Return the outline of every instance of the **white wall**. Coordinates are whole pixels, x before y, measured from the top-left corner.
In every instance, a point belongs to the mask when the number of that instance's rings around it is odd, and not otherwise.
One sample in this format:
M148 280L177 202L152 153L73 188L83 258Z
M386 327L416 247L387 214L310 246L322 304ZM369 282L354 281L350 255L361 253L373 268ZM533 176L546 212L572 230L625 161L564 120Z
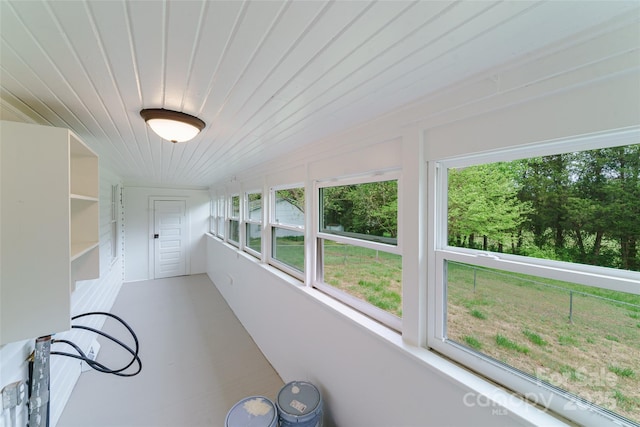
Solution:
M522 420L511 415L497 417L491 412L496 408L464 406L463 399L470 389L438 371L436 362L431 366L404 349L399 336L391 332L385 332L356 314L343 310L330 300L299 287L277 273L266 271L265 267L214 238L208 237L208 252L211 268L209 275L252 337L285 382L302 379L313 382L320 390L324 400L325 426L371 427L445 425L508 426L527 425ZM462 378L469 375L461 370L448 367ZM425 351L423 357L429 358Z
M189 236L187 270L187 274L197 274L206 272L206 261L205 257L206 247L204 235L209 229L210 199L208 191L202 190L159 188L129 186L125 185L124 190L125 219L124 224L125 277L125 281L135 281L151 279L149 258L150 252L150 244L154 240L150 231L151 220L150 216L149 199L162 197L173 198L177 197L186 199L189 228Z
M111 185L119 184L119 178L100 163L100 279L76 282L76 287L71 296L71 316L92 311L110 311L122 283L123 272L121 251L118 249L118 258L111 262L111 243L110 224L111 216L110 203L111 195ZM51 376L50 425L54 427L59 418L81 372L79 360L52 355L50 370ZM20 380L25 381L28 377L27 357L34 348L34 340L28 340L5 345L0 348L0 382L1 386ZM74 330L54 335L58 339L68 339L87 352L95 334ZM100 329L106 319L98 317L84 320L82 324ZM51 350L68 351L68 346L54 345ZM23 426L26 422L26 410L23 404L19 409L22 413ZM5 417L0 413L0 427L5 427Z
M403 253L403 336L390 331L318 292L209 235L207 246L207 272L262 351L285 381L307 379L319 386L325 400L327 425L359 427L462 425L552 425L560 421L522 402L499 388L426 349L427 280L430 263L427 244L426 195L432 185L426 178L428 160L515 146L566 137L640 126L640 58L637 38L638 24L616 23L610 27L523 58L344 133L318 141L304 151L298 151L237 177L239 187L261 181L266 186L302 182L310 189L314 180L399 167L401 171L400 214L400 237ZM307 264L312 266L313 242L307 242ZM225 183L214 184L211 190L224 192ZM306 285L314 273L306 272Z

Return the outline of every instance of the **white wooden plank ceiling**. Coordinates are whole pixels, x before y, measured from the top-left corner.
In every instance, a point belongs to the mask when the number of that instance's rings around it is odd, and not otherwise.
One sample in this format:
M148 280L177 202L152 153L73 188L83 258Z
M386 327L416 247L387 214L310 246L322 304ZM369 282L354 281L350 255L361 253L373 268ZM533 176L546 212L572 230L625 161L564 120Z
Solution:
M482 71L487 70L624 15L638 13L638 1L465 2L429 1L157 1L14 1L0 0L0 79L3 108L31 117L42 123L71 128L100 154L104 163L128 181L158 185L207 186L260 164L264 161L391 110ZM208 124L204 131L191 142L176 144L162 140L148 129L138 112L143 108L168 108L197 116Z

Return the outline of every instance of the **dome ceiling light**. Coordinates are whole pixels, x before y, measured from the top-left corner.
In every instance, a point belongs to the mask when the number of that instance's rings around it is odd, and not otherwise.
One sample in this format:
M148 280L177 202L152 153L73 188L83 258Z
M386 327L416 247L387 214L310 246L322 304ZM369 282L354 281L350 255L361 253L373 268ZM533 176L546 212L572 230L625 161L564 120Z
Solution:
M140 111L140 115L157 135L164 139L174 143L187 141L193 138L205 127L205 123L198 118L181 112L163 109L144 109Z

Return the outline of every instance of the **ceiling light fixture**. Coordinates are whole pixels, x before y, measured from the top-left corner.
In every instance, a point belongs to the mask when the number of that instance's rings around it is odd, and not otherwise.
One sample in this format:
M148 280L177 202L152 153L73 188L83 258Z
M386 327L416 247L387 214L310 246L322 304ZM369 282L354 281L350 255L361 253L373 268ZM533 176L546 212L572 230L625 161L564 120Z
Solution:
M205 127L205 123L198 118L181 112L163 109L144 109L139 112L142 117L155 133L164 139L174 143L187 141L193 138Z

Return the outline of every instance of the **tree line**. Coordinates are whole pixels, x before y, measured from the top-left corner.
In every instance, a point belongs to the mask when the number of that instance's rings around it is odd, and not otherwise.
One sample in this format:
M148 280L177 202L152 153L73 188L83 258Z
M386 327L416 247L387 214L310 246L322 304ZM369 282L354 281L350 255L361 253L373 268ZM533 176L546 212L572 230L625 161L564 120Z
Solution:
M537 157L507 162L498 162L448 170L448 240L450 245L593 265L640 271L640 254L638 248L640 237L640 144ZM398 229L397 180L322 188L321 195L323 227L339 225L347 232L396 238ZM304 212L304 188L279 190L279 195Z
M449 244L460 247L466 247L638 271L640 267L638 244L640 237L640 144L539 157L509 162L500 162L450 170L448 177L448 234Z
M397 216L398 208L397 204L398 192L396 180L375 182L323 188L321 192L322 216L322 228L337 225L342 226L345 232L384 237L397 238Z
M320 202L322 206L322 227L342 226L342 231L352 233L393 238L397 238L397 201L398 193L396 180L385 181L323 188L320 192ZM286 201L304 214L305 196L303 187L277 190L277 199Z

